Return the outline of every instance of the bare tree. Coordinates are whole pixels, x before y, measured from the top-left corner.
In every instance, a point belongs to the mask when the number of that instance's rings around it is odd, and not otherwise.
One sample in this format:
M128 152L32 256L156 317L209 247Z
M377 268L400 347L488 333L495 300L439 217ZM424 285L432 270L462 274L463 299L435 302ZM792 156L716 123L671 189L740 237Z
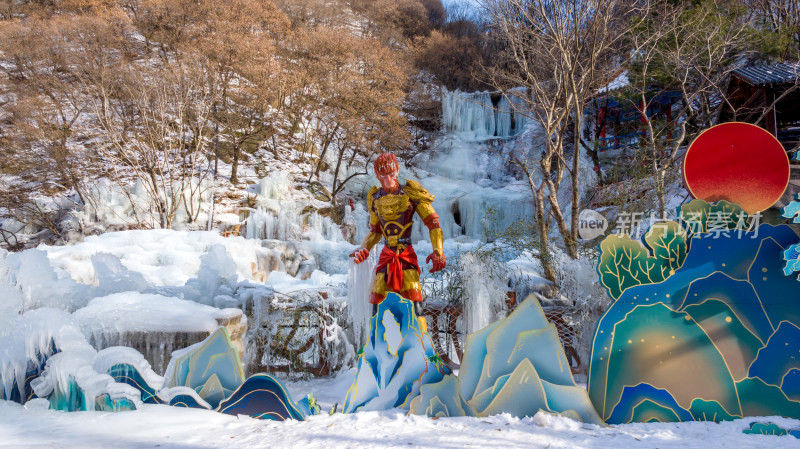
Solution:
M212 92L208 87L216 74L207 70L207 66L198 61L194 64L189 59L180 66L132 67L124 79L125 83L115 91L111 89L101 91L95 106L99 121L109 140L107 145L100 146L101 155L113 165L115 180L126 190L128 179L139 180L153 208L142 209L140 205L132 201L138 220L164 228L172 228L177 213L183 208L187 210L189 223L196 219L198 211L191 206L197 201L209 172L207 147L214 131L209 126L214 99Z
M647 155L646 161L650 166L660 216L666 219L666 197L669 174L673 172L684 147L701 131L715 124L719 109L726 104L725 89L731 72L746 59L750 36L748 23L740 18L738 9L730 9L708 2L696 6L689 4L663 1L657 4L650 18L639 25L631 35L630 41L633 48L630 75L631 84L629 89L633 103L640 111L645 130L642 145ZM667 119L663 115L647 113L666 95L671 95L676 103L669 102L671 118Z
M197 20L201 25L198 31L191 39L194 48L213 65L219 77L220 90L217 94L219 111L213 119L222 125L221 134L231 146L232 154L231 183L237 183L239 163L244 146L257 147L269 129L275 125L273 115L278 111L275 107L280 93L273 88L278 70L274 40L286 37L291 22L272 2L259 0L234 0L224 3L206 0L200 2L196 11Z
M623 0L599 0L554 2L543 0L486 0L482 4L491 31L502 49L501 60L487 70L491 83L499 89L522 100L526 107L514 112L527 115L541 126L543 138L533 145L542 145L541 151L532 149L513 155L513 162L526 174L534 201L539 236L542 241L542 248L547 248L551 214L570 256L577 259L577 218L580 205L580 137L583 126L583 111L588 101L607 80L621 61L623 39L631 25L645 15L647 3ZM565 177L571 190L569 222L559 192ZM552 273L552 267L545 267L546 273ZM568 135L573 135L572 141L567 141Z
M319 29L301 34L294 43L292 60L300 65L292 70L300 75L296 80L302 88L295 89L289 109L295 116L294 121L308 126L304 134L313 139L313 144L303 146L316 148L315 163L307 181L317 180L329 165L334 179L330 186L332 203L336 205L336 194L342 190L349 179L367 173L363 170L353 171L355 161L367 159L378 151L406 149L409 139L406 120L400 113L405 97L403 90L406 77L394 53L374 39L356 37L344 30Z
M6 78L4 96L9 99L5 107L10 111L7 129L12 157L22 164L30 167L37 165L38 173L30 172L34 179L45 179L65 189L74 189L82 202L88 201L86 179L82 161L90 159L91 155L81 146L76 144L76 136L88 108L81 91L73 84L77 80L74 64L74 53L69 45L69 36L78 30L81 23L59 17L50 20L33 18L5 23L0 28L0 52L5 62L0 67Z

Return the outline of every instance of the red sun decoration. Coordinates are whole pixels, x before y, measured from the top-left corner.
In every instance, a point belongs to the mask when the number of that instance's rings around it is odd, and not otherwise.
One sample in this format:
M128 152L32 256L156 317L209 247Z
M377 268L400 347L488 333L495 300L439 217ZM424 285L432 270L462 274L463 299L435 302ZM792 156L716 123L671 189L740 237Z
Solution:
M783 147L775 137L764 129L748 123L732 122L712 127L701 133L690 146L685 155L683 166L683 175L686 186L693 197L711 202L722 200L738 203L750 214L765 210L775 204L784 192L788 184L790 172L788 157Z

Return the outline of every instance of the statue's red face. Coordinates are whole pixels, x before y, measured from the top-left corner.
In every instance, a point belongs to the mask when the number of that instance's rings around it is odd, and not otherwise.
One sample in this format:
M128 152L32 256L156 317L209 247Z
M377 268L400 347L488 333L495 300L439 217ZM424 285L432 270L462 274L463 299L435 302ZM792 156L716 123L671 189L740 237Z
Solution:
M376 173L376 176L381 184L382 187L386 192L391 193L395 192L399 187L398 174L399 172L396 171L385 174Z

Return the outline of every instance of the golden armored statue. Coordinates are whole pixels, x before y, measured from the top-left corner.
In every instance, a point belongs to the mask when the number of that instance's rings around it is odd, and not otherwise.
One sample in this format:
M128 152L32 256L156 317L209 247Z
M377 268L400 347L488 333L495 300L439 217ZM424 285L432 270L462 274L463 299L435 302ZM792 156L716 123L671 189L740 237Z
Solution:
M383 239L385 245L380 254L371 290L370 303L375 304L382 302L388 292L395 292L415 303L417 316L422 316L420 308L422 297L419 280L420 268L410 238L414 213L418 214L429 230L433 251L425 261L433 264L430 273L441 271L446 265L446 259L443 252L443 234L438 218L431 204L434 199L417 181L407 180L405 185L400 185L398 178L399 167L395 155L391 153L383 153L374 162L375 173L382 188L372 187L367 196L369 216L370 232L357 250L352 253L355 262L360 263L368 257L370 249Z

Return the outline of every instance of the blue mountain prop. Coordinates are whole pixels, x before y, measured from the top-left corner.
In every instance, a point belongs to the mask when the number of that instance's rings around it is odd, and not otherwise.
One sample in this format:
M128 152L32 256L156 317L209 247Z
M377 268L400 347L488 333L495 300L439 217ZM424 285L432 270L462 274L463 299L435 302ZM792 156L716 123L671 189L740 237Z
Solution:
M290 396L280 381L268 374L255 374L247 379L232 395L220 403L216 411L233 415L247 415L258 418L282 421L287 419L304 420L305 416L297 406L291 401Z
M356 377L346 396L343 411L348 414L361 410L381 410L397 407L407 408L409 401L419 394L421 385L438 382L450 372L435 352L430 335L420 329L419 322L415 314L412 302L394 293L390 293L377 307L377 311L370 321L369 340L358 357Z
M449 416L488 416L501 413L508 413L516 417L532 416L540 410L557 413L589 423L602 424L584 389L576 385L555 326L547 320L537 298L531 295L508 316L467 337L464 356L458 377L449 374L440 382L421 386L421 395L411 400L410 413L436 417Z

